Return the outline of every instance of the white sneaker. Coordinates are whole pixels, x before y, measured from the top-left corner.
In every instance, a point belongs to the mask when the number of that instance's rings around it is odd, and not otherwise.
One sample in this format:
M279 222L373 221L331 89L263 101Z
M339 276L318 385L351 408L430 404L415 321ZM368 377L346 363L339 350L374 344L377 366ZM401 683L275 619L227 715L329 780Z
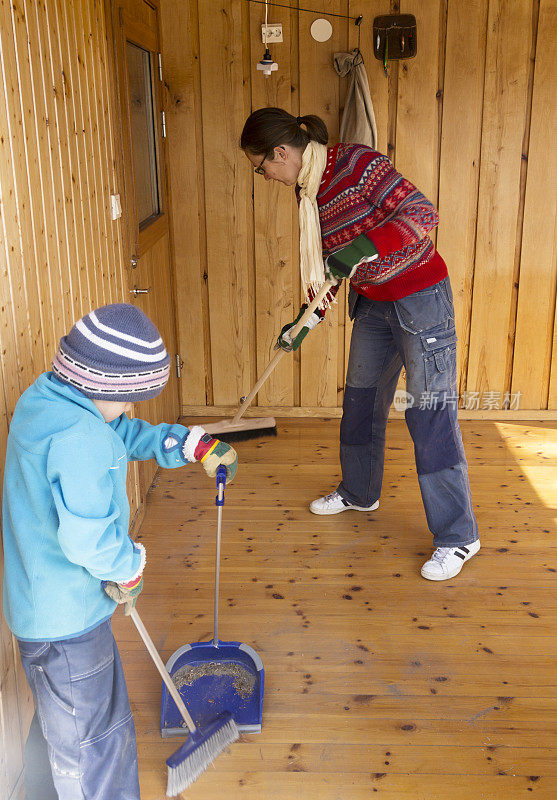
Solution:
M337 491L331 493L312 502L309 507L311 512L318 515L328 515L337 514L347 510L355 510L367 512L376 510L379 506L379 501L368 507L361 507L354 505L343 499Z
M438 547L434 552L432 556L421 568L421 576L427 579L439 581L449 579L457 575L461 570L464 563L477 553L480 549L480 541L478 540L468 545L450 548L451 547Z

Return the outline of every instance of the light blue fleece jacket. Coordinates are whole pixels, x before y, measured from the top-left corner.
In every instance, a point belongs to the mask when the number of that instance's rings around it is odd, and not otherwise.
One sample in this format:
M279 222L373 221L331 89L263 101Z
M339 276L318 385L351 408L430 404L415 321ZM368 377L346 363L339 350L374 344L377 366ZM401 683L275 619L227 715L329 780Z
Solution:
M107 424L93 402L77 390L61 382L51 373L44 373L23 393L16 406L8 437L4 479L3 511L4 575L4 614L11 631L22 640L56 640L81 634L109 617L117 606L102 589L101 580L127 582L141 573L145 559L143 547L133 543L128 534L129 506L126 490L127 462L155 458L161 467L177 467L188 463L182 454L182 444L189 431L182 425L161 424L154 426L140 419L130 419L125 415Z

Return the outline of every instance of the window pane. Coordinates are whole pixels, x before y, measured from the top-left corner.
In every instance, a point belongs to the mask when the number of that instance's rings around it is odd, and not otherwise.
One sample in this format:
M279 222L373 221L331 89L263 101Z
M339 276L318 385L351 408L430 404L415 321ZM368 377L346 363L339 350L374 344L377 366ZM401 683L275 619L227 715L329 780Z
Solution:
M154 115L151 76L151 61L149 52L127 41L127 57L130 97L130 111L136 196L139 223L140 225L152 216L158 215L160 211L157 172L157 162L155 140Z

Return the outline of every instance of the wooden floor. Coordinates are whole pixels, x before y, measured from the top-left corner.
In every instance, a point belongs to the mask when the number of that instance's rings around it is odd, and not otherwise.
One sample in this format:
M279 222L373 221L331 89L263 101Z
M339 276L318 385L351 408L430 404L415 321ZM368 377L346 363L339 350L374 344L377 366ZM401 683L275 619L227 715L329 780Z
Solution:
M242 737L183 795L194 800L361 800L377 796L390 800L514 800L520 798L557 798L557 543L555 517L557 486L557 429L547 423L462 422L483 549L454 580L437 584L421 579L419 569L431 549L407 431L402 421L389 422L385 479L378 513L349 512L326 518L309 514L308 501L335 488L338 478L338 421L306 419L279 422L278 437L239 444L240 466L236 481L228 489L224 514L220 638L250 643L263 658L267 678L262 734ZM165 660L182 644L212 637L212 591L215 526L214 486L197 464L187 468L158 472L140 536L148 552L145 587L137 607ZM161 800L165 795L166 757L179 746L180 740L160 740L160 681L130 621L115 614L114 625L125 666L137 731L143 800Z

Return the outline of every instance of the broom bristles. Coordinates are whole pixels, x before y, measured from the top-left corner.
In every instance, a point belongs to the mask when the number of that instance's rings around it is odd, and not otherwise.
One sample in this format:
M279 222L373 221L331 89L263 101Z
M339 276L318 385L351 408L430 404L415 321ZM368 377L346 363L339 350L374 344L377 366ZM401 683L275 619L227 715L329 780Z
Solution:
M234 422L234 418L230 419L224 419L214 423L203 425L204 430L215 438L225 441L241 441L255 436L276 435L276 421L274 417L270 417L260 418L251 417L248 419L241 419L237 422Z
M233 431L225 432L217 436L221 441L229 443L242 442L265 437L278 436L276 425L266 428L259 428L234 432Z
M178 795L194 782L222 751L239 738L239 732L235 722L227 711L218 717L211 725L208 732L204 734L203 729L198 727L196 732L190 735L185 743L167 760L168 770L167 797L173 797Z

